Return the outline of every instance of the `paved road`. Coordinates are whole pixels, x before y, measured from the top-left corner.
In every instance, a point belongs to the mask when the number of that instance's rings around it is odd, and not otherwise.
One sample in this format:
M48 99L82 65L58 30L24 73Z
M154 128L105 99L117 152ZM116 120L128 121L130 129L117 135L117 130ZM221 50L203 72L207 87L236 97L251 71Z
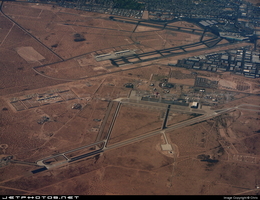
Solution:
M153 55L158 54L170 53L177 50L189 48L196 47L205 44L209 44L209 43L218 41L221 38L217 37L216 37L205 40L193 43L183 45L169 48L161 49L148 52L137 54L133 55L125 56L124 57L129 59L134 58L137 56L141 59L142 57L149 56ZM116 60L118 59L113 59Z
M116 120L118 113L121 107L121 102L119 102L115 112L110 126L108 131L107 136L105 140L104 149L106 147L108 142L110 138L111 133L114 126L114 124Z
M38 166L44 166L48 168L52 167L56 165L57 167L59 164L59 163L52 165L45 164L44 161L57 157L62 156L68 161L63 161L60 163L64 163L71 162L87 157L88 157L99 154L104 150L102 150L105 146L106 148L107 143L109 140L112 130L118 114L121 106L121 102L119 102L115 112L110 126L108 131L107 136L105 140L100 141L84 146L64 152L60 153L56 155L45 158L36 162ZM66 154L70 153L86 148L93 146L95 146L102 143L104 143L103 148L84 154L68 159L65 155Z
M138 100L140 101L136 100L130 99L131 100L123 99L120 101L124 104L128 104L133 106L137 106L137 107L153 109L158 110L163 110L167 109L167 104L159 102L153 102ZM201 109L190 109L190 108L178 105L171 104L170 112L174 112L189 113L206 114L206 111Z
M82 147L58 154L57 155L48 157L41 160L37 161L38 166L43 166L49 169L54 167L59 166L77 161L81 159L97 155L105 151L110 150L117 148L134 143L135 142L143 140L156 135L161 134L161 129L155 130L157 131L150 132L140 136L123 141L117 143L107 147L107 143L109 139L113 126L113 125L109 129L108 134L106 140L87 145ZM229 108L216 111L212 111L212 113L207 114L185 121L181 122L165 128L164 131L166 132L171 131L188 126L193 124L198 123L211 118L219 115L226 112L236 109L235 107L231 107L233 108ZM102 142L106 144L101 149L97 150L84 154L75 157L65 161L60 162L62 163L57 163L53 165L48 165L44 163L44 161L58 156L62 156L67 153L69 153L88 147L96 145L102 143ZM115 112L112 122L114 124L115 121L120 108L121 104L119 104Z
M240 105L235 107L236 109L243 110L252 111L256 112L260 112L260 106L249 104L242 104ZM249 107L254 107L251 109L247 108ZM242 108L243 106L248 107L246 108ZM258 108L259 109L254 109L254 108Z
M151 61L163 58L171 57L179 55L186 54L194 52L198 52L203 50L207 50L214 47L215 45L219 46L217 47L223 46L234 45L229 43L217 45L219 43L222 39L223 38L217 37L213 38L199 42L197 42L190 44L175 47L157 50L154 51L137 54L127 56L123 56L119 58L111 59L110 59L112 63L117 66L121 66L122 65L131 63L132 64L136 64L144 62ZM207 46L194 50L185 50L187 49L195 47L201 46L203 45ZM137 59L135 58L139 59L136 61L131 62L131 59ZM156 55L158 56L150 58L150 56L154 56ZM184 52L179 52L177 51L181 50Z
M260 110L258 109L252 109L242 108L238 108L236 109L243 110L252 111L256 112L260 112Z
M251 104L241 104L238 106L235 107L238 108L239 108L243 106L246 106L251 107L249 106L253 107L257 107L260 108L260 106L255 105Z
M104 118L100 127L100 130L99 128L98 134L95 141L96 141L96 142L100 140L103 133L103 131L106 125L108 118L110 115L110 113L114 103L117 103L114 101L110 101L108 107Z
M35 163L29 162L14 160L10 160L10 162L20 164L28 165L39 166Z
M133 33L138 26L139 25L154 28L158 28L158 30L168 30L182 32L195 34L200 35L202 34L204 30L200 29L184 27L175 26L171 25L167 25L169 24L165 22L162 23L162 22L143 20L139 20L125 19L118 17L113 17L113 21L117 21L118 22L132 24L136 25L135 30L134 28Z
M64 158L64 154L72 153L73 152L86 148L97 145L103 143L104 143L104 141L101 141L87 145L74 149L61 153L60 153L56 155L51 156L40 160L36 161L37 165L41 166L45 166L47 165L43 162L45 161L56 157L63 156Z
M74 26L83 27L95 29L96 29L111 30L123 32L133 32L131 31L117 29L107 28L99 27L91 26L81 25L75 24L63 23L60 25Z
M0 5L0 14L1 12L4 16L15 24L27 34L29 35L37 41L43 46L55 55L60 59L63 61L65 60L50 48L40 41L40 40L30 33L18 23L10 17L3 12L2 8L4 1L2 1Z
M103 151L104 150L101 149L88 153L81 155L78 156L73 158L68 161L69 163L72 162L82 159L88 157L97 155L103 152Z
M171 131L188 126L205 120L214 117L223 113L235 109L233 108L227 108L229 109L225 109L217 113L215 112L213 112L210 114L205 115L198 117L182 122L173 125L165 128L164 131L167 132ZM161 134L161 129L157 130L146 134L144 135L138 136L134 138L117 143L107 147L103 149L104 151L114 149L123 146L139 141L143 140L156 135Z
M167 121L169 113L171 106L172 105L168 105L165 115L161 129L165 129L167 125Z

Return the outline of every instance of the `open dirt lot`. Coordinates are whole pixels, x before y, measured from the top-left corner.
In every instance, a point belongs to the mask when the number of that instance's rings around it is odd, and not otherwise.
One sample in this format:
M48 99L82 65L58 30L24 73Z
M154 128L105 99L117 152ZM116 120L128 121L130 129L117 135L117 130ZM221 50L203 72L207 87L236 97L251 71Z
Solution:
M60 60L52 53L45 48L19 28L3 16L0 16L1 22L1 38L0 51L1 55L0 68L0 85L1 95L14 93L19 91L44 87L56 84L61 83L61 81L56 81L52 80L46 81L46 79L42 77L37 75L31 68L36 65L45 64L58 61ZM19 55L15 50L17 48L21 48L22 47L31 47L42 56L42 57L38 57L42 61L34 63L29 63L21 57ZM28 51L23 53L29 53ZM44 60L41 59L44 57Z
M137 107L133 107L125 105L123 105L120 109L118 116L113 129L112 131L111 138L109 144L110 145L123 140L129 139L142 134L159 128L162 123L162 120L160 120L160 112L146 109L144 109Z
M138 26L135 31L136 32L151 31L159 31L162 29L159 28L149 27L141 25L138 25Z
M143 101L138 106L134 100L146 95L163 94L164 89L158 86L165 79L176 85L166 94L170 98L182 98L180 94L192 90L195 77L192 70L176 68L167 63L176 63L178 59L248 45L244 43L235 44L154 61L121 67L112 66L110 60L97 62L93 56L130 49L140 53L183 45L200 41L199 35L163 30L154 30L140 25L133 34L136 25L109 20L109 15L87 12L55 6L30 3L4 2L3 11L25 29L20 28L4 15L0 15L0 147L0 195L7 195L90 195L118 194L123 195L139 194L172 195L231 195L241 194L254 195L260 192L256 186L260 181L259 115L260 108L247 105L211 119L172 131L160 132L154 136L118 147L114 145L152 131L161 129L167 105L155 109ZM215 105L215 109L229 108L245 103L260 106L258 80L251 80L227 73L198 72L198 76L220 81L220 86L233 86L234 99L226 100L224 104ZM33 165L37 161L53 155L88 145L89 147L65 154L69 157L78 156L98 149L101 145L92 144L97 141L108 142L101 153L35 174L30 172L40 168ZM187 114L170 111L167 123L167 127L198 116L197 114ZM106 137L120 100L127 98L131 95L132 104L122 103L108 141L103 141ZM202 29L192 24L181 21L169 25L191 28ZM1 158L12 155L14 160L23 161L28 163L7 162ZM173 150L162 150L161 145L167 143ZM213 92L226 94L230 92L219 88ZM134 88L126 88L125 83L132 83ZM80 104L81 108L75 109L71 107ZM203 39L208 39L212 37L208 35ZM49 161L59 162L51 158ZM224 40L220 44L228 42Z
M175 160L164 155L155 148L157 144L162 142L160 136L153 137L147 140L106 152L98 158L94 159L90 159L57 169L48 172L44 172L37 175L22 178L16 177L6 182L1 183L2 192L7 193L7 189L16 188L17 194L47 194L52 195L63 194L79 194L83 195L92 194L163 194L180 195L184 194L205 195L213 195L220 194L224 195L244 193L254 195L256 191L246 192L255 186L255 177L259 177L258 165L247 165L236 162L228 162L226 153L216 140L220 137L216 129L212 128L214 121L209 121L186 128L182 131L175 131L168 134L171 140L178 146L180 154ZM213 159L218 159L217 163L202 162L197 155L209 155ZM246 174L242 177L238 174ZM16 174L21 175L22 171Z
M250 111L244 110L236 110L236 111L217 119L217 124L222 130L224 134L222 134L226 139L226 140L230 142L234 145L235 153L240 154L242 154L250 156L258 156L259 158L259 154L260 152L258 146L256 144L259 140L259 125L260 125L258 120L259 114L259 112ZM254 161L257 162L258 158Z
M93 13L77 14L71 9L61 9L57 7L39 6L38 8L34 5L8 3L3 6L3 10L7 15L11 17L28 31L39 39L43 43L64 59L68 59L80 55L85 55L87 59L82 59L70 60L55 64L48 65L37 69L40 74L58 79L65 80L76 79L110 72L105 68L111 66L111 62L96 62L93 57L89 53L97 51L102 54L113 51L117 51L132 48L140 52L152 51L156 49L160 49L183 45L199 41L200 36L196 35L165 30L161 31L146 31L131 33L135 25L113 21L109 20L102 15L93 17ZM78 42L74 42L75 35L79 35L83 40ZM35 45L30 45L40 54L48 60L48 56L35 49ZM17 44L16 40L11 43ZM181 26L178 21L176 25ZM39 65L47 63L40 62ZM13 10L19 10L17 13ZM37 22L41 19L41 23ZM187 26L186 22L182 22ZM193 25L188 23L190 27ZM11 36L12 30L9 35Z
M228 131L232 130L237 135L239 142L233 140L235 148L244 155L260 155L256 140L259 139L258 134L253 132L258 130L256 124L254 130L250 128L257 119L257 113L243 112L237 111L226 116L190 126L185 128L167 133L168 140L172 145L176 145L179 153L175 159L167 156L156 147L164 142L160 134L149 139L106 152L95 158L79 162L63 167L31 176L28 171L36 168L19 165L10 165L1 169L2 177L0 184L1 194L71 194L80 194L84 195L89 194L202 194L236 194L247 192L246 194L256 194L256 190L252 190L255 186L255 178L259 177L258 164L248 164L244 162L231 160L226 146L222 146L218 141L223 139L219 133L218 126L227 124ZM91 131L88 123L94 118L101 118L107 107L107 101L96 101L88 104L82 111L70 110L71 103L66 104L68 111L60 106L60 115L56 105L46 106L42 110L36 109L38 115L47 114L57 122L48 122L42 126L35 123L45 133L49 133L50 124L61 122L55 129L60 129L53 136L37 137L42 143L47 142L41 149L26 153L32 155L30 159L17 152L15 156L22 159L33 160L55 152L74 148L79 144L89 143L95 139L94 134L87 136ZM111 136L111 143L132 137L136 130L135 124L139 121L148 123L147 119L160 122L160 113L147 110L141 111L135 107L122 106ZM12 111L2 111L4 117L2 123L10 135L14 133L8 131L12 127L16 127L10 122ZM205 155L219 162L213 163L202 161L199 155ZM117 131L124 132L128 131L129 135L119 135ZM8 148L6 153L12 154L15 149ZM15 169L15 176L8 176ZM237 175L242 173L247 175L242 177ZM71 128L77 126L77 132ZM23 132L23 136L31 132ZM143 131L137 130L137 135ZM14 148L19 151L19 145ZM252 135L247 132L253 130ZM243 146L248 147L246 152ZM122 120L127 120L127 125ZM25 112L33 112L32 109ZM97 126L99 122L94 122ZM122 125L127 126L122 129ZM139 126L143 124L138 122ZM90 131L84 134L86 130Z
M55 103L22 111L14 112L5 101L1 99L1 106L8 108L8 110L0 111L1 117L1 130L4 134L1 135L1 143L6 144L10 144L4 153L14 155L17 159L28 160L33 160L49 155L58 151L64 151L93 142L97 136L97 132L93 131L93 128L99 128L100 122L93 121L93 119L103 119L105 112L106 112L107 102L103 101L89 101L76 99L59 103ZM45 115L51 119L43 124L36 123ZM75 103L79 103L83 106L82 110L76 110L71 108Z
M184 21L176 21L178 22L168 23L169 26L175 26L187 28L192 28L196 29L203 30L202 28L194 24Z
M16 49L17 53L28 62L35 62L40 61L45 59L45 58L31 47L21 47Z
M157 31L145 32L136 33L133 33L132 36L133 41L138 42L144 46L145 48L141 50L145 51L149 51L150 47L152 49L158 49L169 48L177 46L185 45L186 44L198 42L200 37L199 35L194 35L186 33L177 32L166 30L159 31L161 30Z
M73 9L65 9L60 12L60 8L44 9L48 7L40 9L35 6L31 7L26 4L7 4L3 7L3 11L8 15L14 17L16 21L38 38L45 44L65 59L97 50L109 48L113 46L127 45L130 34L134 27L134 25L118 25L118 23L113 21L101 19L97 19L90 14L87 16L78 15L73 14ZM74 42L74 36L76 33L80 34L86 41L78 42ZM15 10L19 10L19 14L13 11ZM40 19L42 23L38 23ZM97 35L99 38L97 41Z
M172 112L170 112L168 117L167 124L169 126L175 124L179 122L184 121L188 119L193 118L193 116L189 114L183 114Z

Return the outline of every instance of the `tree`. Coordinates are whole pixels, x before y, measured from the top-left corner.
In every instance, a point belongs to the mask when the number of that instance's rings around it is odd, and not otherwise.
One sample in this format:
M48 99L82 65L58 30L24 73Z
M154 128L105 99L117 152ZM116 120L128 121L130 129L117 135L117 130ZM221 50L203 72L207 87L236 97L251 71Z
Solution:
M138 3L137 0L114 0L114 8L125 9L140 10L144 9L144 4Z

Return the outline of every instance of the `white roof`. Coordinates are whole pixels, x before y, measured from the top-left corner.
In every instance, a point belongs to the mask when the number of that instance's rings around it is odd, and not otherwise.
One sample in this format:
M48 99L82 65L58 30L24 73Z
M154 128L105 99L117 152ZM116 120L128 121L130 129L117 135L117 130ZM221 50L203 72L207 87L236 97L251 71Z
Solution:
M198 104L198 102L194 102L193 101L192 106L197 106Z

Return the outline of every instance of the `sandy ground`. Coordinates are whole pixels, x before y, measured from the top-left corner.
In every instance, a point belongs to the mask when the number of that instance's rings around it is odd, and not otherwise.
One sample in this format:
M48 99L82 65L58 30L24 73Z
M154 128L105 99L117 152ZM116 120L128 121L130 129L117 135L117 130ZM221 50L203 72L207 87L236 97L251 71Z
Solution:
M158 128L162 122L162 120L160 120L160 112L153 110L141 109L143 108L137 107L128 106L123 105L120 109L120 112L117 120L114 126L109 144L110 145L123 140L129 139L144 133L149 132ZM135 127L134 129L132 128Z
M139 24L135 31L136 32L151 31L160 31L160 28L149 27L140 25Z
M43 56L33 49L33 47L18 47L20 48L16 48L17 53L28 62L35 62L40 61L46 59Z
M3 10L48 46L65 59L75 56L83 55L61 63L49 64L61 60L4 17L0 16L1 36L0 51L2 56L0 63L0 156L13 155L15 159L33 162L44 157L92 143L96 140L97 134L108 108L109 101L118 98L127 98L132 89L123 86L127 83L133 83L136 90L142 92L151 90L150 82L159 83L161 77L168 77L170 72L176 72L168 81L179 84L191 85L195 82L189 70L170 67L165 65L186 57L231 48L225 47L159 60L157 64L145 63L134 66L125 66L124 71L108 67L108 62L98 63L93 60L93 51L107 52L124 50L128 46L144 52L160 48L165 48L198 41L199 36L167 31L140 32L132 33L134 26L106 20L107 16L99 14L43 5L38 6L5 2ZM237 110L209 120L167 133L168 142L173 146L173 155L162 151L159 146L165 142L161 134L129 145L107 151L94 158L90 158L65 166L33 175L29 172L39 167L15 164L11 164L0 169L0 194L20 195L24 194L63 195L113 194L126 195L130 194L181 195L185 194L206 195L231 195L240 194L253 195L257 194L256 183L260 181L259 116L259 110L249 111ZM160 128L162 124L161 111L123 105L116 120L109 144L111 144L143 134L150 130ZM53 102L47 105L19 111L15 110L10 103L16 97L22 98L47 92L54 93L57 88L70 90L76 94L76 99L60 102ZM31 69L37 65L21 58L14 49L19 47L31 47L35 50L31 58L37 60L41 58L36 52L45 57L38 63L47 65L38 69L42 74L68 79L100 74L104 75L83 80L63 82L38 75ZM251 86L244 92L258 92L258 81L223 73L199 72L200 76L211 78L218 78L223 86L232 85ZM241 93L236 95L236 99L217 106L218 109L232 107L244 103L260 105L258 96ZM169 116L168 125L190 118L186 113ZM86 40L82 42L74 42L74 33L80 33ZM51 120L43 124L36 123L44 116L48 116ZM71 109L76 102L83 106L82 110ZM177 22L184 27L197 27L189 23ZM236 43L232 48L246 45ZM217 162L206 161L202 158L209 158ZM104 74L113 70L118 72L111 74ZM184 86L183 90L189 90L189 86ZM133 44L139 40L140 44Z

